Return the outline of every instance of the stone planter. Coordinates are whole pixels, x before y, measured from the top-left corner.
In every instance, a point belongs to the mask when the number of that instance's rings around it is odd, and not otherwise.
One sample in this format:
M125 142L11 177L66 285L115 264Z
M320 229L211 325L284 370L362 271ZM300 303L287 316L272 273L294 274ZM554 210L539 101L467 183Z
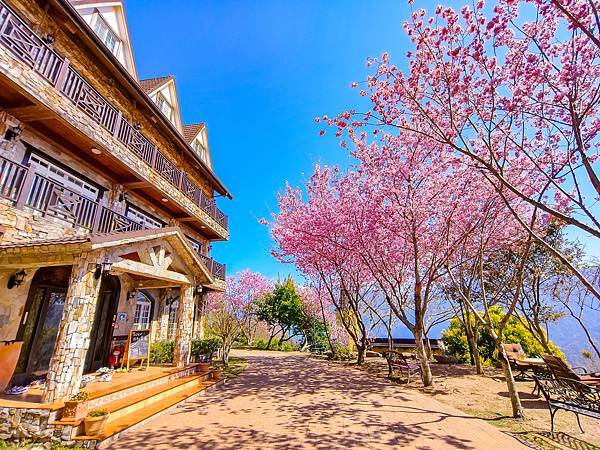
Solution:
M63 412L62 418L65 419L77 421L82 420L85 416L87 412L88 406L88 400L84 401L65 401L65 406Z
M103 430L107 420L109 416L107 413L106 415L94 417L85 417L84 421L85 431L86 436L92 436L100 434Z
M212 379L214 380L218 380L222 378L223 376L223 369L221 368L213 368L212 371Z
M210 369L210 363L208 362L200 362L198 366L198 370L201 372L208 372Z

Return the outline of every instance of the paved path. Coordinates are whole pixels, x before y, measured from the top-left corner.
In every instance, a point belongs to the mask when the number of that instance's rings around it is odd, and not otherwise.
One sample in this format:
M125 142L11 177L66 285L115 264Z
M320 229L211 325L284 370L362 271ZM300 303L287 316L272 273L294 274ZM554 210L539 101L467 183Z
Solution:
M113 449L265 449L346 448L387 449L394 448L511 450L527 448L491 425L418 393L373 377L360 371L310 359L302 355L261 352L246 352L242 355L250 360L250 365L242 375L196 400L188 402L171 414L162 416L125 436L113 444Z

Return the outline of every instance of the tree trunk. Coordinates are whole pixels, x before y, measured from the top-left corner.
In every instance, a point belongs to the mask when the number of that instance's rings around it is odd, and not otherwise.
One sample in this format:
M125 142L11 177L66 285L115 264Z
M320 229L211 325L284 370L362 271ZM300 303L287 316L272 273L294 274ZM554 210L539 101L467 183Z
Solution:
M426 333L425 336L425 352L428 360L431 360L432 354L431 343L429 338Z
M267 345L267 350L270 350L271 343L276 334L275 331L274 327L271 331L269 339Z
M362 345L357 345L357 354L358 352L357 359L357 365L361 365L364 364L365 358L366 348L365 346L361 344Z
M520 400L517 388L508 359L503 348L501 339L496 339L496 347L498 354L499 361L501 362L507 385L509 395L511 402L513 417L521 419L525 417L523 409Z
M415 352L420 364L421 370L421 375L423 386L426 387L433 385L433 378L428 358L427 357L426 350L423 341L423 331L420 327L416 327L413 334L415 339Z

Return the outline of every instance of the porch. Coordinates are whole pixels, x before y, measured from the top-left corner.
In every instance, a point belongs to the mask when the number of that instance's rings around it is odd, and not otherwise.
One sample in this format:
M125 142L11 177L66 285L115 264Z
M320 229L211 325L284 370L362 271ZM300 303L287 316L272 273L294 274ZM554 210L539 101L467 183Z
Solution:
M127 373L112 373L112 382L99 381L100 373L94 373L96 380L90 382L80 391L88 393L87 410L102 408L109 411L109 419L101 434L86 436L82 420L63 419L64 402L44 403L44 387L30 389L26 394L18 395L0 394L0 415L13 418L11 424L5 424L13 428L13 438L39 438L45 434L51 440L65 444L76 444L99 448L117 439L122 433L132 430L158 415L166 413L182 402L200 395L222 381L213 375L211 370L201 372L199 364L191 364L180 368L169 366L151 366L145 370L136 368Z

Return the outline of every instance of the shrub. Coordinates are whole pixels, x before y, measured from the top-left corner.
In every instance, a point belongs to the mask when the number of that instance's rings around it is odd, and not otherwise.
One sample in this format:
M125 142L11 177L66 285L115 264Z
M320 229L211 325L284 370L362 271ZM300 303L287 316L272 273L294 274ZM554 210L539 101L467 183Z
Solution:
M290 341L286 341L282 343L281 343L278 350L285 352L297 351L300 349L300 345L296 343Z
M268 340L264 339L258 339L254 341L254 343L253 347L256 349L264 350L268 348L267 347ZM273 339L271 344L273 349L276 345L277 344L279 340Z
M167 364L173 362L174 354L174 341L159 341L151 344L150 349L150 362L156 364Z
M205 339L197 339L192 341L191 346L191 351L192 355L197 356L203 356L201 355L209 356L221 348L223 344L222 340L219 338L209 338Z
M531 357L539 357L545 353L544 349L528 329L524 326L515 314L509 320L507 325L503 331L503 343L520 343L523 349L524 353ZM447 349L446 354L452 355L458 358L462 362L470 362L469 349L464 326L459 319L453 318L450 322L448 329L442 331L442 340ZM478 328L477 341L477 345L483 362L488 365L494 365L497 361L497 352L495 346L494 340L487 329L482 326ZM491 307L490 312L493 323L498 324L505 313L498 307ZM564 358L562 351L551 342L548 343L554 355Z
M340 361L348 361L352 360L356 358L356 354L351 351L348 347L344 346L334 346L330 354L330 359Z
M70 401L77 402L82 402L88 399L89 394L87 392L83 391L79 391L76 395L73 395L70 399Z
M88 417L99 417L104 416L109 414L107 409L94 409L87 414Z

